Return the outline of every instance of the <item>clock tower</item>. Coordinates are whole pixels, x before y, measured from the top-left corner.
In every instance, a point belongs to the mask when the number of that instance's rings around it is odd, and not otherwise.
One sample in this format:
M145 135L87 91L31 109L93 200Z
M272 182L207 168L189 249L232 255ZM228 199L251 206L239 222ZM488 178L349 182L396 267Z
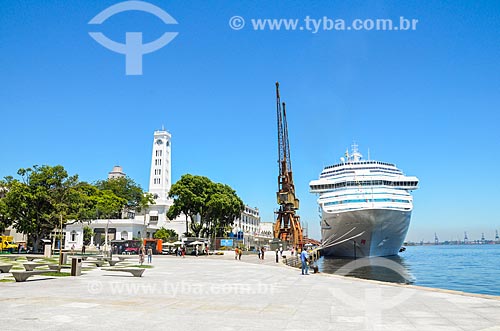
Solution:
M154 137L153 141L151 165L150 173L149 192L155 196L156 204L159 205L168 205L168 193L171 187L171 134L163 129L154 132Z

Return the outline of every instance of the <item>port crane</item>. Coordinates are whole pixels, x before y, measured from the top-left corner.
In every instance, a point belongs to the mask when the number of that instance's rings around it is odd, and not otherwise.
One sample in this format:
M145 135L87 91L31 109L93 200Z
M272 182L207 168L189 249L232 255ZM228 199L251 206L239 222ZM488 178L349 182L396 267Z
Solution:
M296 214L296 210L299 209L299 200L296 196L293 180L287 122L286 113L286 107L285 102L281 103L279 87L279 83L276 81L276 96L277 118L278 140L278 158L279 170L278 181L277 202L280 208L275 212L277 216L273 231L274 237L283 241L287 241L296 248L303 247L303 230L300 221L300 217Z

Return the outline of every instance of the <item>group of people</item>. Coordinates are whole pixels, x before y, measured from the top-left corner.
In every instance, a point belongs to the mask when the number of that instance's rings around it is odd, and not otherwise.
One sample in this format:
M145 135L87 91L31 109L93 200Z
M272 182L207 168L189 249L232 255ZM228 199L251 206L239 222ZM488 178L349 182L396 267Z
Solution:
M151 247L148 247L146 251L146 248L143 246L141 246L139 250L139 262L141 266L144 262L146 254L147 254L148 262L149 264L152 263L152 259L153 251Z

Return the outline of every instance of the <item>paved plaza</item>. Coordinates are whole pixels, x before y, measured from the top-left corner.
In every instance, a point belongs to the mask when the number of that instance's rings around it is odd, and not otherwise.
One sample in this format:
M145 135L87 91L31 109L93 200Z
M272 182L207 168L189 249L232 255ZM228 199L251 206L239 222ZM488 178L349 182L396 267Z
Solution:
M191 257L154 256L153 261L154 268L146 270L142 278L134 277L128 274L106 271L96 268L86 271L79 277L58 277L34 276L24 283L0 282L0 324L4 330L232 330L476 330L500 331L500 298L437 291L409 286L400 286L323 274L301 275L300 270L274 263L274 255L266 255L266 261L259 261L256 256L243 256L241 261L234 261L234 253L229 252L225 256ZM1 280L10 274L0 274Z

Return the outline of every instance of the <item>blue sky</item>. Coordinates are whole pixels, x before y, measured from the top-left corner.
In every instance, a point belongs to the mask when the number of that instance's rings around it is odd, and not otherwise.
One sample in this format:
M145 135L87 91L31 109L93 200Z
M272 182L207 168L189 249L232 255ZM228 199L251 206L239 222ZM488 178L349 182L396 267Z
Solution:
M432 240L436 231L441 240L463 238L463 231L468 231L470 239L479 238L482 231L489 239L500 226L500 218L494 213L499 196L496 186L500 183L499 165L500 54L499 31L500 3L493 1L302 1L149 1L165 10L178 21L179 25L166 25L153 15L138 11L119 13L97 27L86 24L97 14L117 1L13 1L2 1L0 8L0 111L1 115L0 176L14 175L18 168L39 164L61 164L84 180L91 181L104 178L115 164L123 166L126 173L147 189L153 131L164 125L173 135L173 181L185 173L204 175L232 186L247 204L259 207L264 221L272 221L274 217L277 165L277 146L274 82L280 80L282 98L287 104L292 162L297 193L301 201L300 218L308 222L310 235L319 238L319 222L316 197L308 192L308 182L318 177L323 167L337 162L347 147L355 140L364 154L370 149L371 158L394 163L407 174L420 177L420 189L414 192L415 204L408 240ZM249 19L254 18L303 18L308 15L313 18L369 19L405 17L419 19L416 31L275 31L253 31ZM168 46L143 57L143 76L125 76L125 56L107 50L88 36L90 31L100 31L117 42L124 42L126 31L142 32L146 43L169 31L180 33ZM232 30L227 22L234 14L244 17L248 24L239 31Z

